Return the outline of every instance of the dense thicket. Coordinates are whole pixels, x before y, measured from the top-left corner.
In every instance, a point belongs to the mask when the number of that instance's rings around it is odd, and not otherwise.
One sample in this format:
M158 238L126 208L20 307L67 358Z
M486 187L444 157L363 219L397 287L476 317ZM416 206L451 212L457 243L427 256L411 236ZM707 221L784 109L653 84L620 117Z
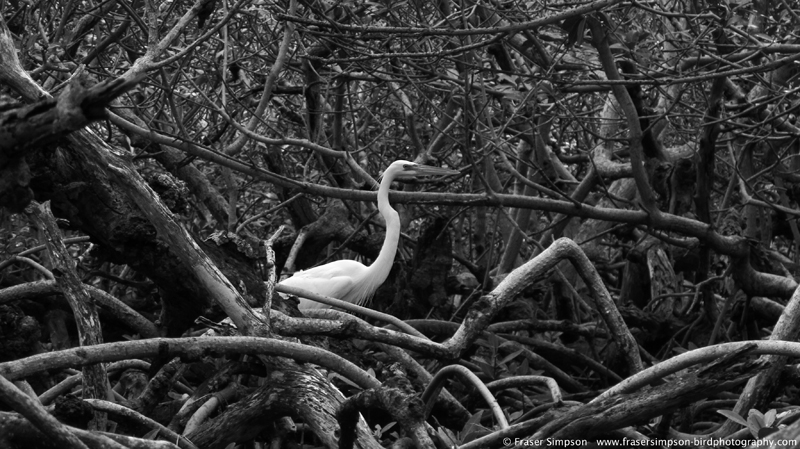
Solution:
M763 437L787 423L772 438L794 438L797 370L787 357L798 356L800 237L800 137L798 81L800 7L787 0L420 1L186 0L26 1L0 1L0 359L0 446L9 447L262 447L268 444L377 447L500 447L504 438L595 440L599 438L672 439ZM381 318L329 310L300 315L293 299L272 290L279 276L342 257L369 263L381 248L385 226L374 204L379 173L397 159L457 169L461 175L444 180L396 185L391 200L402 216L403 236L391 275L370 306L407 322L382 331Z

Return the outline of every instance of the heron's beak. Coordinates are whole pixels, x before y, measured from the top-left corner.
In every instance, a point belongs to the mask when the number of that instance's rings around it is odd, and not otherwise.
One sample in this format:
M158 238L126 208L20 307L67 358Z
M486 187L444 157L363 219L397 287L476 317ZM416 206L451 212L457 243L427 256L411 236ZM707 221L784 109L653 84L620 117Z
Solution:
M419 165L414 168L413 176L435 176L456 175L461 173L459 171L450 169L431 166Z

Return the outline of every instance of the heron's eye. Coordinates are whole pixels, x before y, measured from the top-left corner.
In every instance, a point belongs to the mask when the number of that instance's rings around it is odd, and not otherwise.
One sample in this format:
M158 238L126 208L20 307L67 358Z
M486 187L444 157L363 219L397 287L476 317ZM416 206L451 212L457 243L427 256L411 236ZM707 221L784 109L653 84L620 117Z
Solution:
M404 164L403 167L404 170L412 170L416 168L415 164Z

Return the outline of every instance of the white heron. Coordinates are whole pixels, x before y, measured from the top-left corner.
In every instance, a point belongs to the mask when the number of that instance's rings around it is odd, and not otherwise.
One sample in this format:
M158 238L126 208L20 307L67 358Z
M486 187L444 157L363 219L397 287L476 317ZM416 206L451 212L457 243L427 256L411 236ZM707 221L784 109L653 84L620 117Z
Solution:
M370 298L389 275L395 257L400 235L400 219L397 211L391 207L388 197L391 183L395 180L411 179L423 176L430 176L459 174L458 171L437 167L427 166L404 160L399 160L392 163L384 172L378 192L378 209L385 221L386 229L384 242L378 256L370 266L366 266L354 260L339 260L296 273L279 284L294 287L360 305ZM299 310L304 310L330 307L305 298L300 298Z

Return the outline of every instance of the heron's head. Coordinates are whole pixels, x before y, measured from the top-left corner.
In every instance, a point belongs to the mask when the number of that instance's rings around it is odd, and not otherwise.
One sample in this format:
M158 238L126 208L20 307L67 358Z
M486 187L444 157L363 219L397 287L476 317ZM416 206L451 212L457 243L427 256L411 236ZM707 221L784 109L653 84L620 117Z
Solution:
M404 160L399 160L392 163L384 172L383 177L388 178L401 180L414 179L425 176L438 176L459 174L460 172L456 170L424 165Z

